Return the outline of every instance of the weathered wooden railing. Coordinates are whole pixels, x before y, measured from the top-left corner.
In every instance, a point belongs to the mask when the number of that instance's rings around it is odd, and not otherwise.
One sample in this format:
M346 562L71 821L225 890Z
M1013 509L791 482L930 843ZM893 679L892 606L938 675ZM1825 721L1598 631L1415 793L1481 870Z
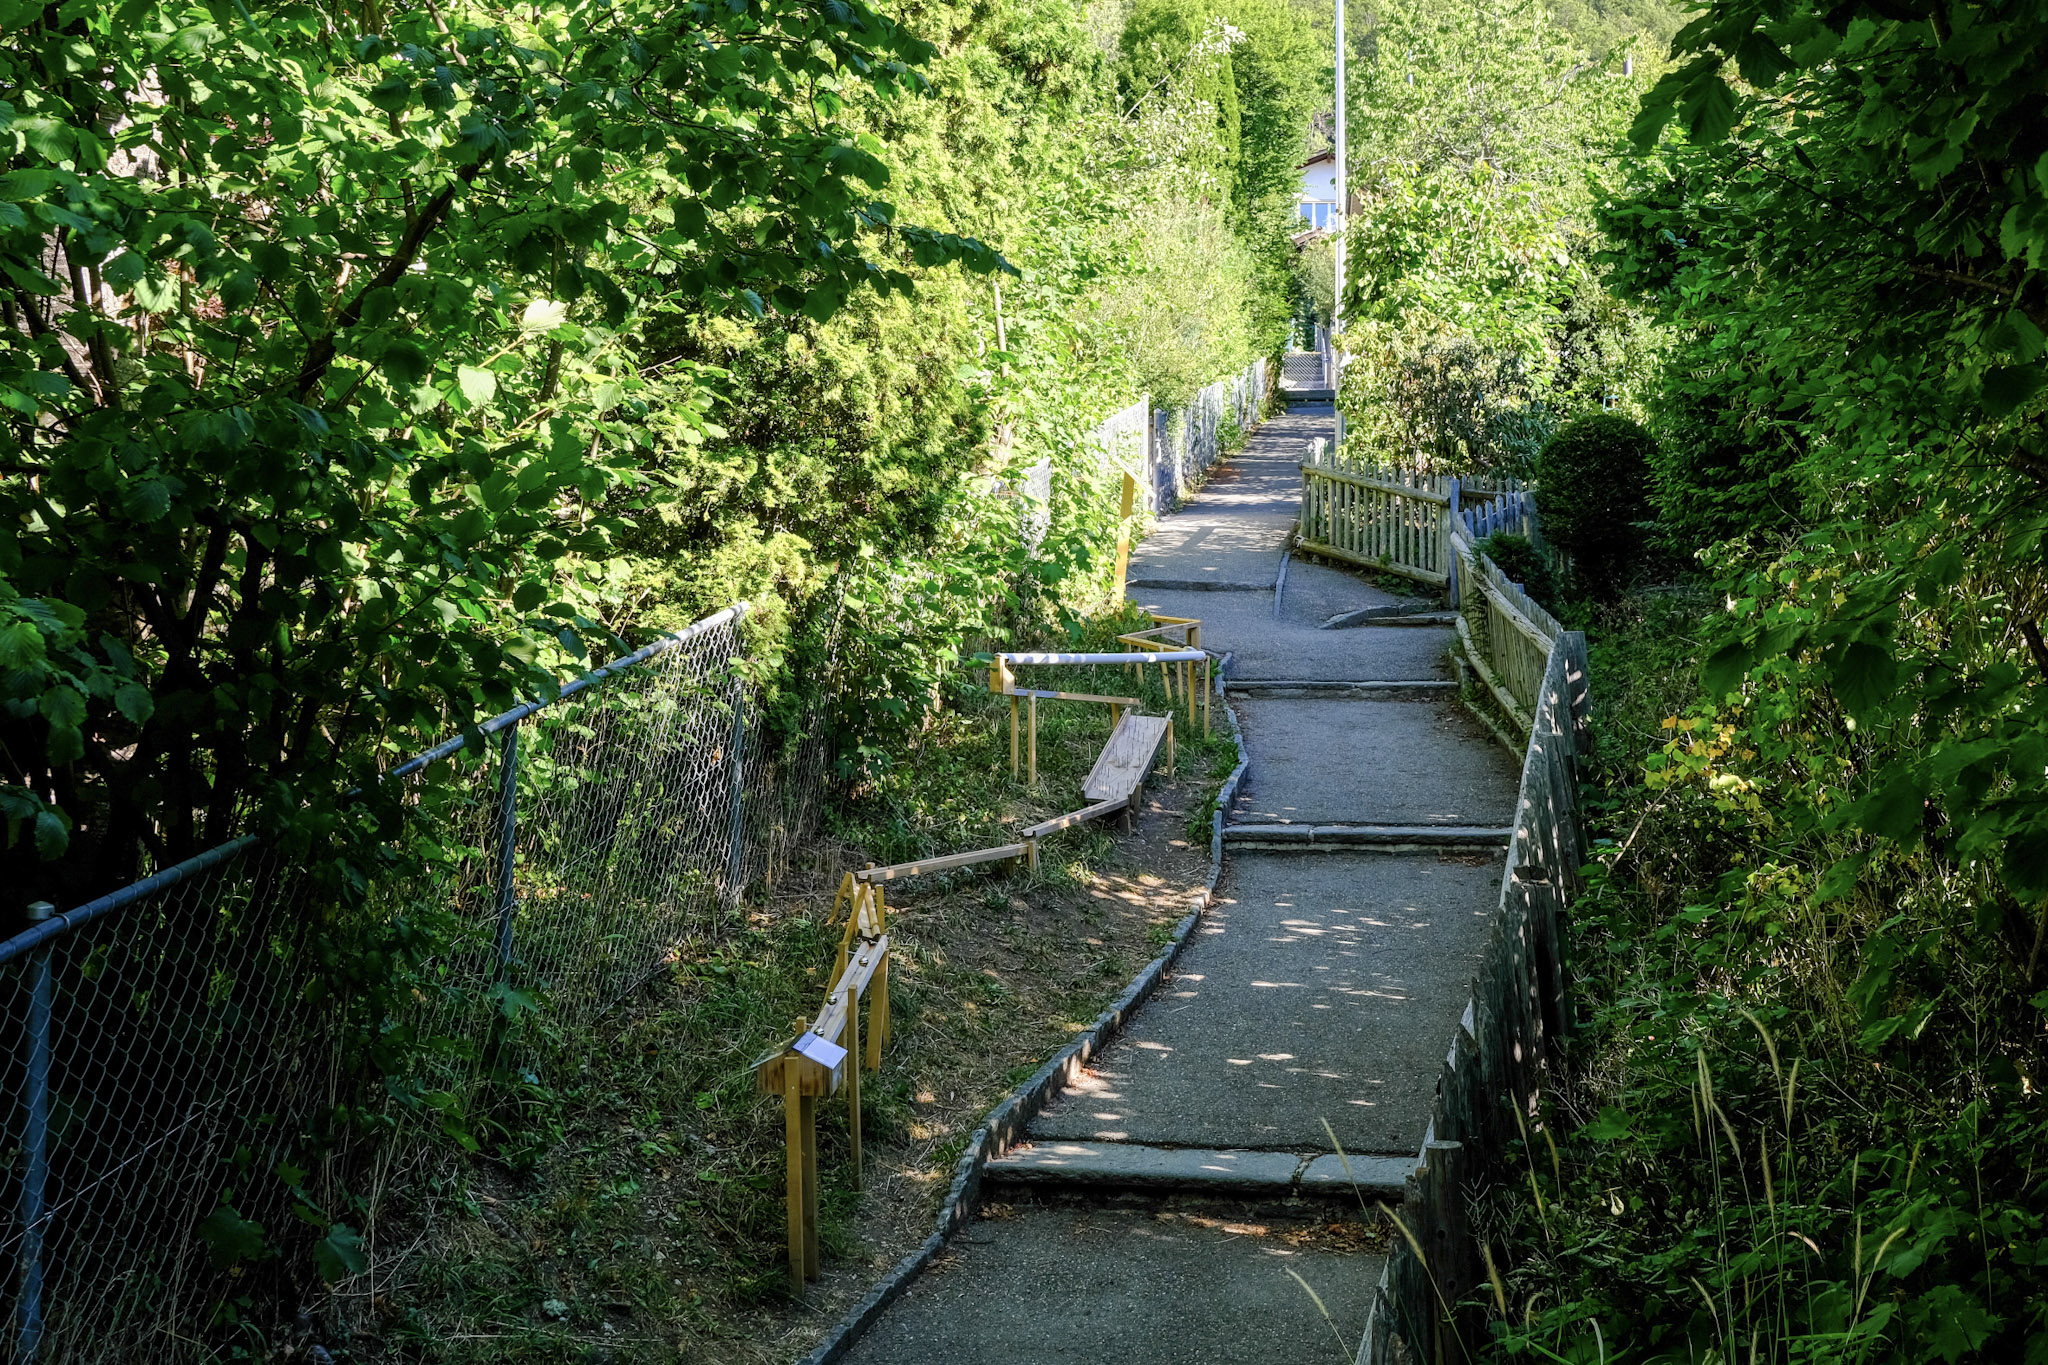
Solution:
M1521 732L1530 731L1533 711L1552 645L1563 634L1562 625L1459 533L1452 536L1457 567L1455 597L1459 610L1457 628L1465 654L1475 673Z
M1312 440L1300 465L1303 481L1297 540L1300 549L1456 591L1455 580L1460 566L1453 539L1476 541L1499 531L1527 535L1535 528L1533 498L1518 480L1503 476L1455 476L1377 462L1367 456L1333 447L1320 438Z
M1558 924L1562 907L1581 887L1579 871L1585 852L1578 820L1577 759L1589 750L1589 699L1584 636L1560 631L1547 655L1534 702L1514 828L1495 922L1461 1022L1444 1063L1417 1166L1406 1182L1396 1237L1372 1305L1356 1365L1389 1365L1399 1357L1411 1362L1462 1362L1486 1357L1484 1313L1465 1306L1485 1282L1482 1255L1468 1223L1468 1198L1485 1184L1503 1177L1501 1166L1512 1141L1534 1141L1546 1071L1570 1021ZM1397 1357L1395 1337L1407 1348Z
M1297 543L1301 550L1403 576L1439 588L1448 582L1451 569L1447 496L1336 469L1328 464L1301 463L1303 486Z
M1466 535L1476 541L1497 533L1529 535L1533 527L1533 495L1519 487L1487 488L1459 480L1460 486L1454 484L1453 515L1461 522Z

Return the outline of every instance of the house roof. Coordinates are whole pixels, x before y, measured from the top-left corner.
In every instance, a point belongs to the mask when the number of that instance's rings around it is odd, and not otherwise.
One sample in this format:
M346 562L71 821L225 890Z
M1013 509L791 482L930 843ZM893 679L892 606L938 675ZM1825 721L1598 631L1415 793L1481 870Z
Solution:
M1306 169L1315 165L1334 161L1334 148L1326 148L1299 164L1298 169Z

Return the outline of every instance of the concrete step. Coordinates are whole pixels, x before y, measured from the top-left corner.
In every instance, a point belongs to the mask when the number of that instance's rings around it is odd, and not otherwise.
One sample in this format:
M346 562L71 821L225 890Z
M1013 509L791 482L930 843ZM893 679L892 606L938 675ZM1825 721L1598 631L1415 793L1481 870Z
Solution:
M1238 678L1228 677L1225 691L1234 697L1267 698L1358 698L1376 700L1415 700L1454 693L1457 683L1446 680L1367 681Z
M1284 397L1292 403L1313 403L1317 402L1334 403L1336 396L1335 390L1328 388L1296 388L1292 389L1283 387L1282 392Z
M1095 1197L1016 1186L958 1234L929 1272L920 1275L841 1359L848 1365L1232 1365L1242 1362L1341 1362L1351 1357L1340 1341L1356 1342L1364 1332L1382 1261L1370 1248L1385 1234L1342 1205L1180 1195Z
M1513 829L1471 826L1427 825L1263 823L1226 825L1221 833L1226 847L1273 849L1312 848L1351 851L1392 851L1497 850L1507 847Z
M1371 607L1335 615L1321 623L1318 629L1329 630L1369 627L1375 628L1433 626L1455 626L1458 614L1451 611L1417 610L1412 607L1397 607Z
M1022 1144L987 1164L984 1178L988 1181L1123 1188L1198 1190L1290 1194L1294 1193L1349 1194L1356 1190L1372 1195L1399 1193L1417 1161L1409 1157L1245 1149L1231 1150L1170 1147L1121 1142L1042 1139Z

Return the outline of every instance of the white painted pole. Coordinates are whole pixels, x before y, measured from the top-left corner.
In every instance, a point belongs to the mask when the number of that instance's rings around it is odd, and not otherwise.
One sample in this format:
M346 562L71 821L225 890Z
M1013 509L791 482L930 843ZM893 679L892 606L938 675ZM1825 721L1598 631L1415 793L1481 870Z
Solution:
M1341 339L1345 280L1345 220L1348 207L1345 0L1335 0L1335 69L1334 166L1336 197L1333 256L1334 260L1334 298L1331 329L1334 344ZM1341 390L1342 350L1335 349L1335 373L1329 376L1333 390ZM1345 423L1340 406L1336 416L1336 439L1340 447L1344 439Z

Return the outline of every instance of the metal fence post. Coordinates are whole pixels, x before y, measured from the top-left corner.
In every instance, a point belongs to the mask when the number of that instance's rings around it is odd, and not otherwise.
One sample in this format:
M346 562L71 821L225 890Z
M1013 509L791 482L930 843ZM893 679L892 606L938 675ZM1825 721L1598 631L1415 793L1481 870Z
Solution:
M732 686L733 729L730 747L730 826L726 878L730 903L737 904L742 891L743 845L745 697L742 681L735 675Z
M21 1266L17 1358L25 1363L35 1361L43 1332L43 1249L49 1167L48 1128L51 1058L52 980L51 947L47 942L33 949L29 962L30 994L26 1041L24 1098L25 1114L23 1141L26 1159L20 1198L20 1213L23 1231L20 1258ZM36 923L50 919L56 908L49 901L36 901L27 907L29 920Z
M516 802L519 757L518 750L519 723L515 722L504 729L499 796L499 837L497 883L497 922L495 938L495 952L498 981L506 980L513 952L514 922L517 898L514 877L517 827Z

